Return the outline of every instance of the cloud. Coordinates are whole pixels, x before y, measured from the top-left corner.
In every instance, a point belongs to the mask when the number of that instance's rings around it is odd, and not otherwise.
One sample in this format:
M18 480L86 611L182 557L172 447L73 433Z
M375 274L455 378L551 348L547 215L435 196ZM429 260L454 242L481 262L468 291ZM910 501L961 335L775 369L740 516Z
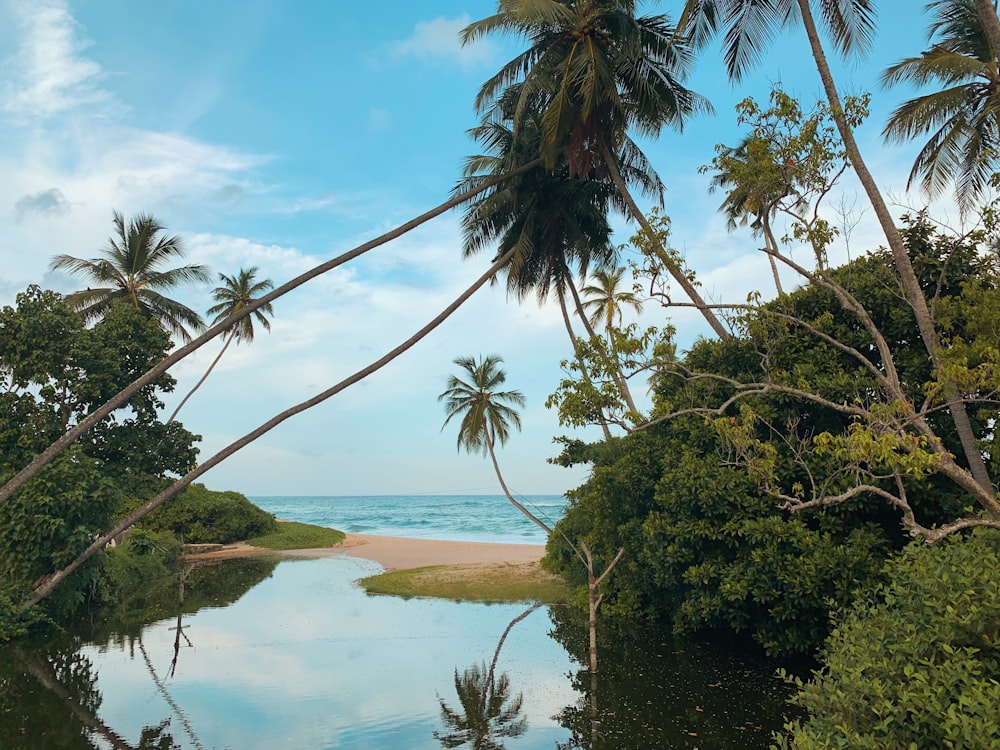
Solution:
M13 71L4 99L4 109L13 114L33 118L43 118L84 105L95 105L112 101L110 94L98 85L104 74L100 65L81 54L91 44L81 37L79 24L72 18L64 3L59 0L29 0L15 5L14 12L22 34L22 44L9 64Z
M37 214L43 216L55 216L67 214L71 211L71 205L62 192L57 187L31 194L25 195L16 201L14 205L15 215L18 222L30 214Z
M462 46L459 34L472 20L466 13L456 18L451 19L439 17L432 20L419 22L410 36L391 45L392 53L398 56L411 56L421 60L430 61L456 62L464 68L476 67L493 62L496 58L500 48L493 41L481 39L471 45Z

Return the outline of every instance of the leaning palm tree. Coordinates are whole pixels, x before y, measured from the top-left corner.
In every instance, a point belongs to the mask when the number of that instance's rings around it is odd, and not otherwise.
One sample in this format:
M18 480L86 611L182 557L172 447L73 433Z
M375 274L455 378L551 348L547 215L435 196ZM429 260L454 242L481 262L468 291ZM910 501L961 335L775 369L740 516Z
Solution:
M652 236L650 225L631 194L619 159L630 127L647 136L656 136L666 124L680 128L685 118L709 107L706 100L681 85L690 59L684 40L677 40L665 15L636 17L634 0L592 0L583 4L566 0L500 0L497 13L472 24L461 33L465 44L492 33L511 33L527 37L530 47L504 66L480 88L476 101L477 110L485 113L510 97L513 128L516 137L537 118L541 128L540 155L548 170L564 162L571 177L611 181L626 208L626 213ZM679 264L671 264L670 273L721 339L729 335Z
M252 303L260 296L273 288L273 282L269 279L256 280L257 267L252 267L241 270L233 277L220 273L219 277L223 285L214 289L212 295L217 304L208 309L208 315L215 315L212 325L223 322ZM254 321L261 325L266 331L270 331L270 322L267 316L274 314L270 303L266 303L256 308L251 314L236 321L225 335L222 349L199 380L178 405L168 419L168 423L173 421L180 410L205 381L234 341L252 343L255 334Z
M477 360L471 357L458 357L453 361L465 372L466 380L454 375L449 377L446 389L437 399L444 402L447 414L442 430L456 417L461 418L456 446L469 452L481 452L490 457L496 474L507 499L533 522L549 534L552 530L512 496L501 473L495 452L495 444L505 445L509 438L511 426L520 430L521 423L520 416L515 407L523 407L526 401L520 391L502 391L496 390L506 382L506 373L500 366L503 360L497 355L490 355Z
M122 214L116 210L113 215L116 232L103 248L101 258L83 259L63 254L54 257L50 265L51 270L64 270L84 278L96 285L69 295L66 301L89 322L102 318L115 300L124 299L148 316L156 319L165 330L186 342L192 340L188 329L199 332L206 326L196 311L160 293L185 283L210 281L209 272L205 266L194 264L170 268L164 267L184 256L184 247L180 236L168 236L154 217L140 213L127 224Z
M930 198L940 194L949 182L954 182L959 206L966 214L990 186L1000 153L1000 79L994 54L975 0L935 0L926 7L937 16L927 32L931 47L919 56L906 58L888 68L882 76L883 84L891 86L906 82L922 85L939 85L940 90L910 99L893 111L883 132L885 139L898 142L929 134L930 138L919 152L909 176L908 187L917 181Z
M738 82L750 66L759 61L766 44L777 30L799 21L804 28L829 106L850 163L860 181L887 240L904 298L913 311L923 344L935 368L941 368L940 339L905 245L884 198L860 151L830 68L810 0L686 0L677 32L701 46L718 33L724 34L724 55L730 77ZM841 55L866 52L870 48L875 28L875 5L873 0L819 0L820 16ZM975 487L969 486L970 493L995 517L1000 517L1000 506L957 385L946 381L945 392L947 406L955 425ZM989 0L974 0L987 29L993 51L1000 50L1000 22L995 5Z

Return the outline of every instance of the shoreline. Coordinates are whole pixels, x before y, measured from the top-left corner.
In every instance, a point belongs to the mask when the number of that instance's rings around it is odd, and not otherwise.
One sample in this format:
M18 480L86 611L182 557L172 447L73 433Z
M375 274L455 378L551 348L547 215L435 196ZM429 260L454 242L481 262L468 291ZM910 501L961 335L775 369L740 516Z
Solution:
M455 565L538 562L545 554L545 545L482 542L447 541L417 538L347 533L343 542L336 546L293 550L274 550L252 546L244 542L224 546L220 549L202 553L188 554L187 559L196 561L234 558L263 554L275 554L288 557L309 558L348 557L367 559L382 565L386 572L438 565Z

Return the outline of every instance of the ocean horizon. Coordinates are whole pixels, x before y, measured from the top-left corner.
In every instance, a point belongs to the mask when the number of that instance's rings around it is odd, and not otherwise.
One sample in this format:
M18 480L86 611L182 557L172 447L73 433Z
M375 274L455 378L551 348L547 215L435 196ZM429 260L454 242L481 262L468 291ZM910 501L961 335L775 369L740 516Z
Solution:
M544 532L528 519L502 495L420 495L278 496L248 496L252 502L278 518L338 529L347 533L381 535L456 541L532 544L543 544L547 541ZM523 495L515 498L551 526L562 517L568 500L563 495Z

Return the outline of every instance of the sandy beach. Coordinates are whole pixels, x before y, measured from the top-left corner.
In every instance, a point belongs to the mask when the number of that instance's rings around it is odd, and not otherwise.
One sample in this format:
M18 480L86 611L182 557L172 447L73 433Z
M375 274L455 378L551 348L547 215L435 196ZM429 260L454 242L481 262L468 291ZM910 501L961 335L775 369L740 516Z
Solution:
M388 571L436 565L457 565L487 563L513 563L536 562L544 556L544 545L509 544L445 541L387 536L347 534L345 540L336 547L282 551L277 553L288 556L312 558L346 556L368 559L379 563ZM254 547L241 543L190 556L194 558L215 559L261 554L274 554L275 551Z

